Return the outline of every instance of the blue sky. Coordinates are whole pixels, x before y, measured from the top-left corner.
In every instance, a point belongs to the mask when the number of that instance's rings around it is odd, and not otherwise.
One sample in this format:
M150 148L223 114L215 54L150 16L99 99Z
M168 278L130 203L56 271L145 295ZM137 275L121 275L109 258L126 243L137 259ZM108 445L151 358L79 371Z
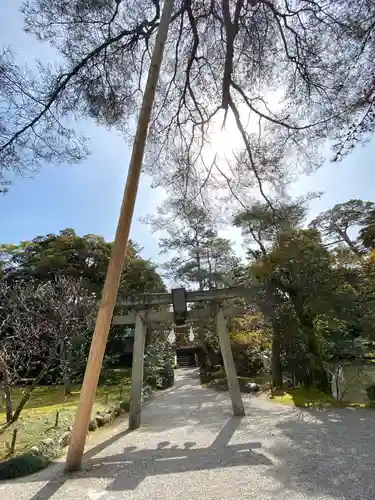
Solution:
M77 165L45 166L34 179L16 179L6 195L0 197L0 243L14 243L48 233L56 232L67 227L74 228L79 235L90 233L100 234L109 240L113 238L116 226L129 159L129 148L119 135L85 121L82 127L84 132L91 140L90 148L92 153L84 163ZM325 191L324 196L311 204L311 216L351 198L374 200L375 172L375 139L366 146L357 148L354 153L339 164L328 163L314 175L301 178L292 190L297 194L309 191ZM21 2L17 0L1 0L0 11L1 30L0 37L0 46L12 46L23 61L31 65L36 58L53 60L53 53L48 47L37 42L32 36L24 34L22 30L22 18L18 11ZM131 233L131 237L144 248L142 253L144 257L157 259L158 255L157 238L151 234L146 226L138 222L139 217L153 212L162 199L163 193L150 187L150 179L144 176L141 182ZM235 240L239 237L236 232L230 231L225 234Z

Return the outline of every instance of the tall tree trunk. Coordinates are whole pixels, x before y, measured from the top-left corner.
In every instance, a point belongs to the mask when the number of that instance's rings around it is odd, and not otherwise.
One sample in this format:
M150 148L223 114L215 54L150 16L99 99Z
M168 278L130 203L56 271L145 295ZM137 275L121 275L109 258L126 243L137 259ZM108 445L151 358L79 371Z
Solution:
M64 368L64 397L67 397L71 395L71 379L69 371L69 369L66 364Z
M280 321L276 314L276 310L280 300L271 281L266 282L266 300L260 304L260 308L263 314L270 319L272 326L272 349L271 353L272 357L271 362L271 367L272 387L276 387L278 389L282 389L283 385L283 374L281 358L282 333L279 326Z
M71 353L69 348L65 345L63 345L63 351L62 355L63 365L63 375L64 393L64 397L67 397L71 395L71 384L70 363Z
M346 231L340 231L339 229L339 232L341 236L344 241L348 246L353 253L358 257L362 257L362 255L361 253L354 242L351 239L348 235Z
M283 389L283 376L281 358L281 336L278 330L274 325L273 331L272 342L272 360L271 358L272 387L275 387L277 389Z
M3 384L3 388L5 399L6 422L10 422L12 419L13 413L12 398L12 394L7 363L2 355L0 355L0 372L2 375Z
M300 314L299 319L302 327L306 335L307 343L307 350L309 355L308 362L309 366L310 378L307 385L312 385L323 391L327 391L329 387L329 382L327 374L324 368L319 342L315 334L312 316L305 314Z
M326 370L324 369L323 360L319 343L315 333L314 324L314 317L306 305L304 297L295 292L295 290L289 290L289 295L291 299L298 319L306 337L306 344L308 355L307 363L308 373L305 379L305 385L310 386L314 386L323 391L328 391L329 387L329 381Z

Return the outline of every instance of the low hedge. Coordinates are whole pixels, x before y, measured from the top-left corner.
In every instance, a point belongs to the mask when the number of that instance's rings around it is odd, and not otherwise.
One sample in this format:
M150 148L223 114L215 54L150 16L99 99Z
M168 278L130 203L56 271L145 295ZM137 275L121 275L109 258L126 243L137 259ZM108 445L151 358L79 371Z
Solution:
M0 481L9 480L29 475L37 472L45 468L55 459L62 455L64 449L69 443L71 435L71 429L64 433L58 440L50 438L45 439L28 451L19 455L13 456L5 460L0 462ZM124 400L118 406L106 412L101 412L97 414L90 420L89 429L93 431L111 422L122 413L121 411L129 412L130 404L129 400ZM61 440L66 434L68 438L65 443L61 445ZM92 425L94 421L96 425ZM97 424L101 421L101 425Z
M55 441L51 440L42 441L33 451L33 449L22 454L10 458L4 461L0 462L0 481L18 478L35 473L47 467L52 461L52 460L57 458L62 454L62 450Z
M6 480L13 479L35 473L43 469L49 465L50 460L43 456L38 453L28 452L21 455L13 457L3 462L0 462L0 480Z

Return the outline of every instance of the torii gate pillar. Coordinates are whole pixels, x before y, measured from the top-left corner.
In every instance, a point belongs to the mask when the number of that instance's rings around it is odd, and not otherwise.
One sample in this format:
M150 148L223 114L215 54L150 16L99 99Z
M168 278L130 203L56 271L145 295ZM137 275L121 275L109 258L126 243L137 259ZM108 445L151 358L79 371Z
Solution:
M244 416L245 412L243 404L239 385L234 361L226 321L222 307L219 307L217 311L217 330L219 338L220 347L224 363L228 386L229 391L232 404L233 412L234 416Z
M146 333L146 326L143 319L140 314L137 314L136 319L134 340L133 349L132 375L131 380L131 396L129 418L129 429L134 430L140 427L141 421L142 385L143 387L144 356Z

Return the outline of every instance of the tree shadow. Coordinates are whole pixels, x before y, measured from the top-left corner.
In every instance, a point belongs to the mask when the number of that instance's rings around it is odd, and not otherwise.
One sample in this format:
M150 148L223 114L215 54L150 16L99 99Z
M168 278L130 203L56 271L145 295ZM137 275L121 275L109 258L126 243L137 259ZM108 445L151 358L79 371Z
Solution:
M142 426L134 435L135 447L129 439L118 441L130 431L123 431L85 453L83 471L67 476L63 474L62 467L52 474L45 472L44 481L54 478L35 494L31 500L48 500L57 492L63 498L66 491L76 488L74 481L84 479L83 484L90 484L90 477L94 485L106 483L108 491L135 491L147 478L185 472L221 469L244 466L245 476L251 478L255 483L243 483L246 492L250 495L267 487L268 498L315 498L319 496L344 500L375 499L375 489L372 469L375 462L375 412L367 409L322 409L312 408L298 409L280 405L256 398L245 400L250 418L232 417L228 394L205 391L191 383L191 378L179 379L177 386L158 396L151 405L144 407ZM39 476L24 478L24 483L44 480ZM173 397L174 391L178 391L178 397ZM243 441L249 436L249 443Z
M357 408L335 409L326 409L308 408L292 412L290 418L280 420L275 426L282 432L282 439L278 439L267 451L275 458L274 466L268 469L266 473L274 478L288 489L312 495L330 495L334 498L349 500L358 499L375 499L375 480L372 472L375 462L375 411Z
M181 445L168 441L161 441L152 449L141 449L134 446L126 446L121 453L112 454L108 450L108 456L95 457L102 451L129 432L125 431L119 435L114 436L104 443L90 450L85 456L84 468L80 471L69 475L63 473L61 469L55 472L55 477L40 490L34 494L30 500L48 500L60 490L66 482L68 487L70 479L75 480L82 478L112 478L111 483L105 488L109 491L121 491L134 490L149 476L161 475L228 467L272 465L270 459L260 452L261 442L253 442L229 445L229 443L241 421L241 417L232 417L224 425L210 446L197 448L195 441L187 441ZM23 482L38 481L42 480L40 475L33 478L24 478Z
M155 449L139 449L135 447L125 447L123 453L94 459L87 462L83 471L74 476L77 477L114 478L106 490L117 491L133 490L138 487L143 480L150 476L179 473L193 471L211 470L217 468L244 466L272 465L271 461L265 455L258 451L262 447L260 442L245 443L229 445L229 442L241 420L237 417L232 417L219 433L214 441L209 447L195 448L196 443L192 441L185 442L182 446L176 445L168 441L159 442Z

